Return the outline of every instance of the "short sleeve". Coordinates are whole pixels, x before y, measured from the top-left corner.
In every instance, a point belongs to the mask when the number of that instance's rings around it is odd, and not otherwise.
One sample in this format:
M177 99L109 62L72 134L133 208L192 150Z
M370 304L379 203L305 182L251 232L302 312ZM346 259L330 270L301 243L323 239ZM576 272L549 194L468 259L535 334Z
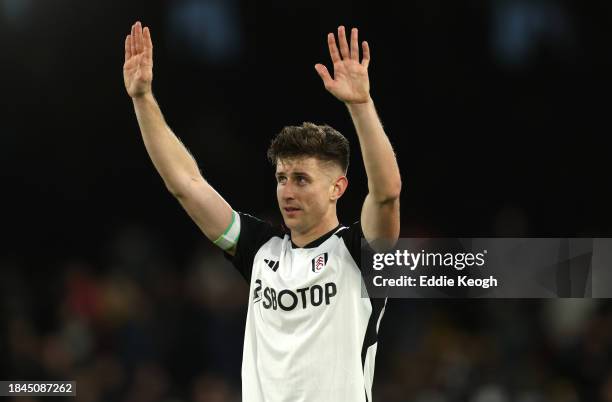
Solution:
M224 251L224 255L234 266L238 270L248 283L250 282L254 258L259 248L275 235L281 235L281 230L275 228L270 224L246 213L238 212L240 219L240 232L234 256L233 256Z
M374 252L367 243L364 238L361 222L357 221L351 225L340 234L351 256L364 276L370 272L364 272L361 262L362 262L362 257Z
M361 275L364 280L365 289L372 299L382 299L386 298L387 287L381 289L373 287L373 278L379 274L368 261L373 261L374 254L376 253L365 239L360 221L357 221L341 232L341 236L348 250L360 271ZM377 309L382 305L377 304Z

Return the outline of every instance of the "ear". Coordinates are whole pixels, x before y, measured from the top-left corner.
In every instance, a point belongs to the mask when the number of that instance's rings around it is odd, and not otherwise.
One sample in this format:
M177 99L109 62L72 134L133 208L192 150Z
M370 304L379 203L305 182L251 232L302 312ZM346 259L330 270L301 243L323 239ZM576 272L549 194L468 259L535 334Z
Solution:
M348 179L343 175L338 177L337 177L330 187L330 200L335 201L339 199L343 195L346 190L348 186Z

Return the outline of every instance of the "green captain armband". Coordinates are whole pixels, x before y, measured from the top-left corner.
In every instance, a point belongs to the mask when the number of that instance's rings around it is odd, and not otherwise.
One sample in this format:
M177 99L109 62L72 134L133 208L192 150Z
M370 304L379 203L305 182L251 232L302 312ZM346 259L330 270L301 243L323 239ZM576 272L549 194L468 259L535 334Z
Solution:
M229 225L226 229L224 233L217 238L213 243L225 251L229 251L236 246L240 233L240 217L238 213L232 210L232 219Z

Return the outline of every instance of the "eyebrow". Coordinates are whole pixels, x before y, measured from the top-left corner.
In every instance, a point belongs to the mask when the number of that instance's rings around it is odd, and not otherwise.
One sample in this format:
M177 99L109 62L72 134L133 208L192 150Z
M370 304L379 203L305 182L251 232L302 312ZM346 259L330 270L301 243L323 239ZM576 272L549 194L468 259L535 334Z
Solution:
M306 172L300 171L296 171L291 173L292 176L301 176L312 177L311 175ZM284 171L280 171L275 173L275 176L279 176L284 175L282 176L287 176L287 173L283 172Z

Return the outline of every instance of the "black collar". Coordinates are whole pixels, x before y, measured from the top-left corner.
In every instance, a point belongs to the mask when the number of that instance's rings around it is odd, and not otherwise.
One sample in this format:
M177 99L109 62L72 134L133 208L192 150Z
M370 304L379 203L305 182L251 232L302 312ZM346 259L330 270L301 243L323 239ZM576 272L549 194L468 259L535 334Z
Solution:
M292 248L315 248L322 244L325 241L335 233L342 225L338 224L336 227L325 234L307 244L302 247L299 247L292 242L291 240Z

